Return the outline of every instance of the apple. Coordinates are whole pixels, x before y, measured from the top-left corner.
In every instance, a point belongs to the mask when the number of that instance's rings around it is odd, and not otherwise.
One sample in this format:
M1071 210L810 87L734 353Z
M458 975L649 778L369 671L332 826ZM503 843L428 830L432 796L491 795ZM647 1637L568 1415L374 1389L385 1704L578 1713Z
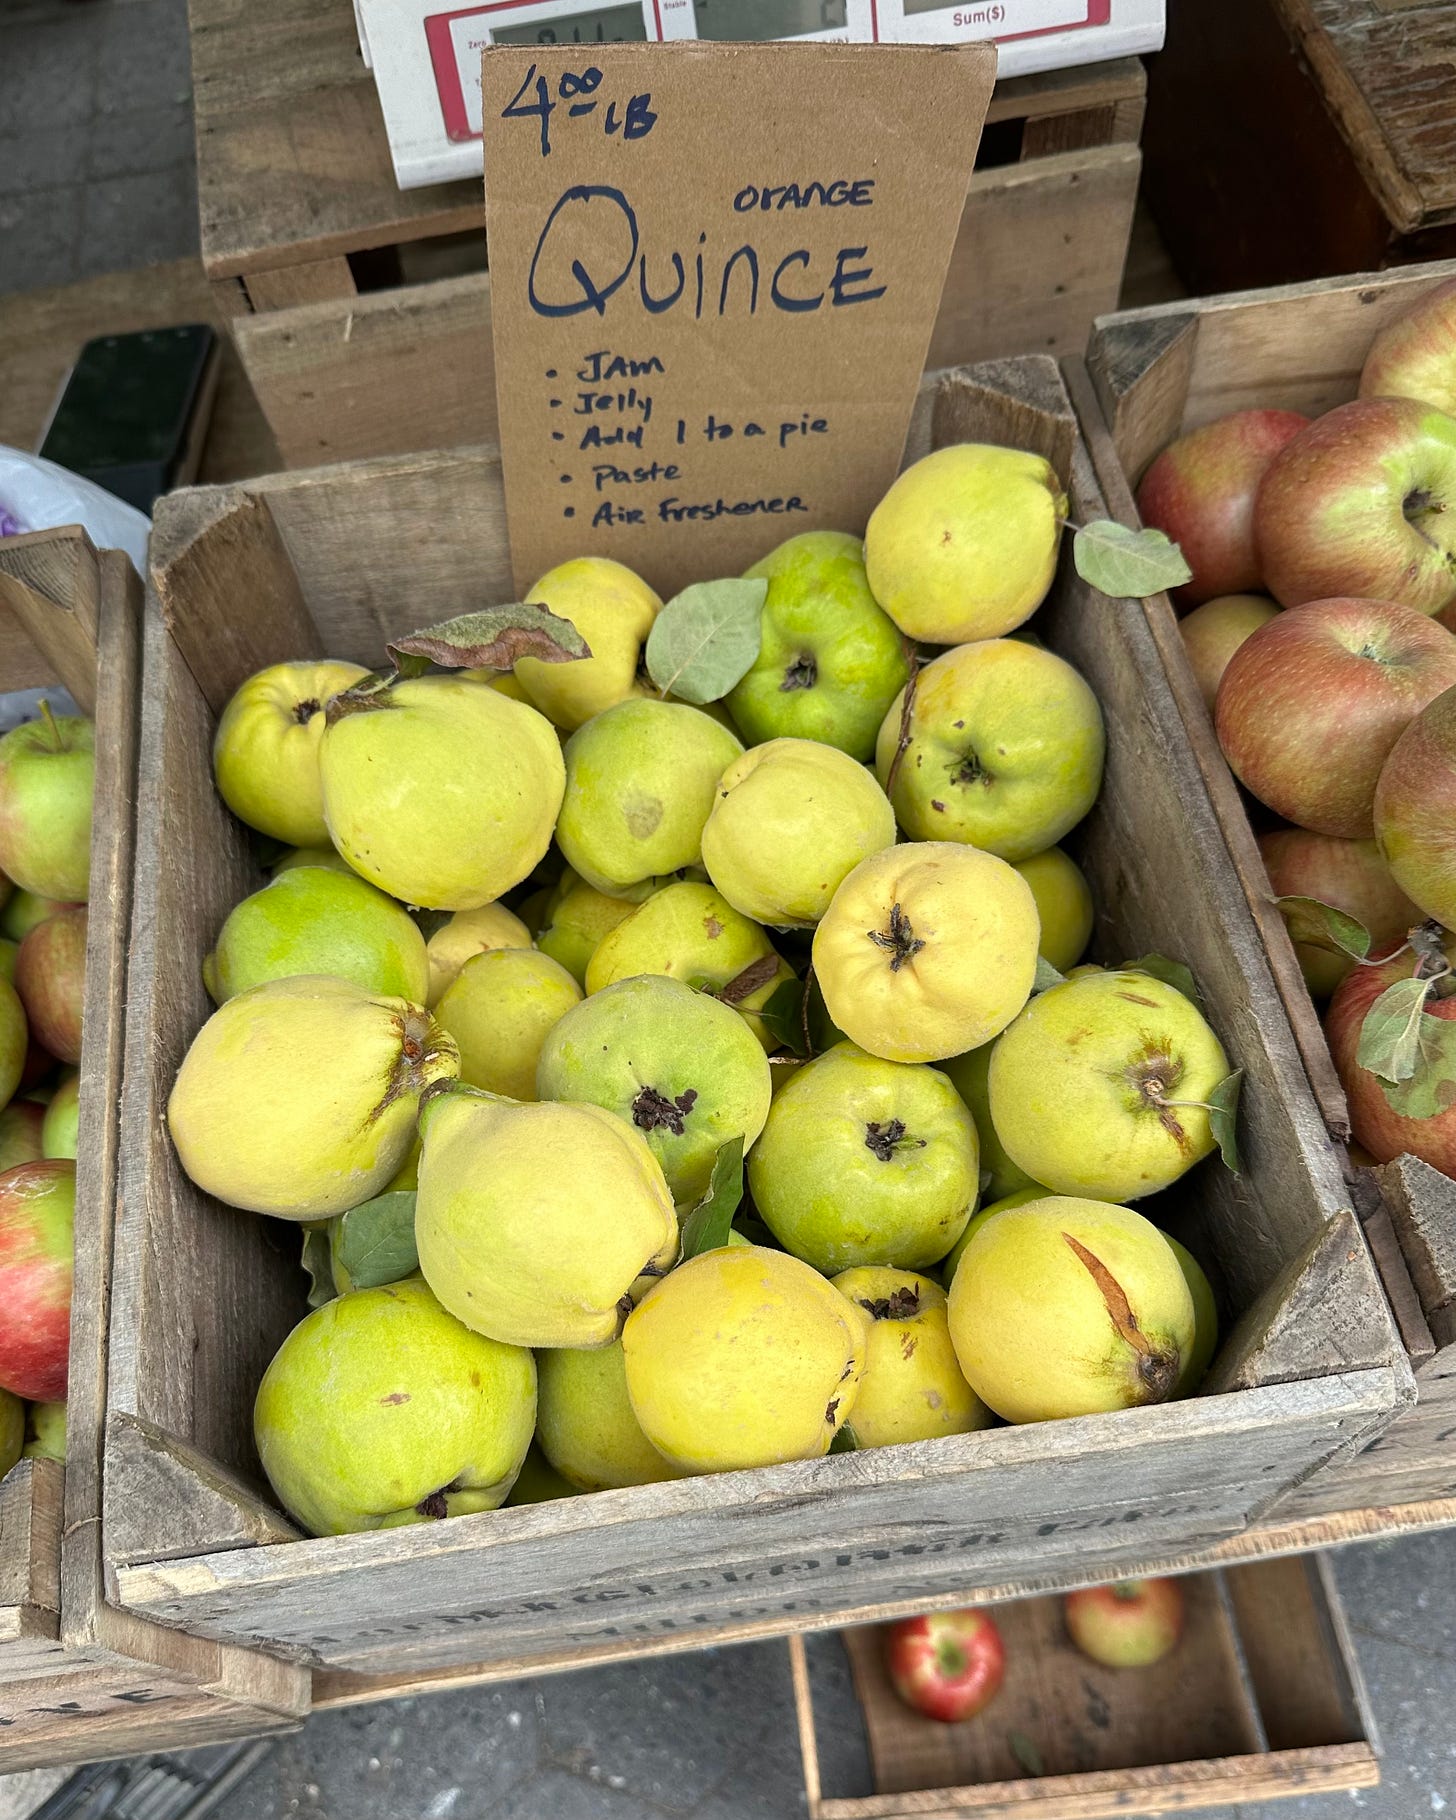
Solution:
M1417 1118L1398 1113L1387 1101L1380 1079L1357 1061L1361 1029L1371 1005L1391 984L1416 976L1417 958L1408 947L1376 965L1356 967L1333 995L1325 1020L1325 1034L1346 1097L1353 1136L1374 1161L1384 1163L1408 1152L1456 1180L1456 1104L1431 1117ZM1441 997L1439 986L1425 1001L1425 1012L1444 1020L1456 1018L1456 995Z
M1374 797L1375 840L1396 884L1428 915L1449 928L1456 927L1456 690L1450 688L1425 706L1395 742L1381 772Z
M76 1165L67 1159L24 1163L0 1175L0 1387L32 1401L60 1401L66 1397Z
M1201 604L1179 622L1179 627L1191 667L1206 705L1212 714L1218 685L1233 654L1253 633L1279 613L1279 607L1264 595L1239 593L1218 596Z
M29 1041L26 1015L19 995L8 982L0 982L0 1105L6 1104L24 1084Z
M67 907L31 931L21 943L16 966L16 990L23 1002L32 1035L56 1058L72 1065L80 1062L87 930L87 914L84 907Z
M1147 468L1137 490L1137 504L1144 523L1163 531L1181 547L1194 578L1175 593L1187 605L1259 588L1264 579L1252 529L1255 493L1270 462L1310 422L1302 413L1258 408L1231 414L1194 430L1169 444Z
M1427 703L1456 683L1456 637L1411 607L1374 599L1331 598L1313 601L1279 615L1248 638L1230 660L1215 698L1215 726L1224 753L1241 782L1262 802L1289 821L1317 832L1355 839L1373 835L1373 800L1381 768L1400 734Z
M90 829L95 768L93 723L77 717L55 718L43 702L39 719L19 725L0 739L0 866L15 884L36 895L77 902L86 897L89 874Z
M26 1099L14 1099L0 1111L0 1175L21 1163L40 1160L45 1153L43 1143L43 1125L47 1110L44 1105Z
M1413 307L1383 329L1373 341L1361 373L1359 392L1360 397L1399 397L1419 400L1456 416L1456 278L1432 289Z
M1397 602L1434 615L1456 597L1456 419L1412 399L1360 398L1332 410L1295 436L1273 460L1259 485L1253 521L1265 587L1286 607L1342 595Z
M886 1627L884 1635L884 1664L893 1688L903 1702L932 1719L952 1724L975 1716L989 1705L1003 1684L1006 1656L999 1630L990 1615L973 1607L924 1614L898 1621Z
M1373 840L1350 840L1291 827L1260 835L1258 843L1274 896L1308 896L1357 918L1370 933L1372 950L1379 951L1402 939L1410 929L1423 920L1421 911L1394 881ZM1327 998L1351 970L1354 960L1333 948L1296 940L1296 954L1312 997Z
M1093 1661L1113 1668L1139 1668L1158 1663L1174 1649L1182 1634L1184 1619L1184 1594L1176 1579L1157 1578L1127 1581L1080 1590L1064 1597L1064 1613L1068 1633L1074 1645Z

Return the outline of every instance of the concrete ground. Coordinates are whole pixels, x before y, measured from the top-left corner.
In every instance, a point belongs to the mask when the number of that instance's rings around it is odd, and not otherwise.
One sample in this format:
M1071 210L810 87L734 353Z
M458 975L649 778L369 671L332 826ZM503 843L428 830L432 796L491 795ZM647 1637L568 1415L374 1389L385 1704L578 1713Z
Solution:
M770 1820L803 1812L804 1798L785 1648L759 1644L320 1716L287 1741L216 1811L219 1820L274 1820L297 1814L347 1820ZM186 255L198 245L184 0L0 0L0 291L30 289ZM1336 1567L1387 1754L1381 1789L1223 1811L1223 1820L1334 1820L1356 1810L1373 1820L1406 1820L1456 1807L1456 1533L1346 1551ZM867 1769L842 1652L828 1637L811 1644L824 1736L835 1738L832 1792L868 1792Z

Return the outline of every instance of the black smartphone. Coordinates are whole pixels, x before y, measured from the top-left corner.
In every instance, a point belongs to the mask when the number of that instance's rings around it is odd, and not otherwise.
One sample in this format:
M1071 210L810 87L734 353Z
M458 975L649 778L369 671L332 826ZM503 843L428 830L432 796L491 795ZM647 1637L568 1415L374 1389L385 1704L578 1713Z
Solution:
M195 324L94 338L85 344L65 383L38 452L43 457L91 481L148 514L157 497L194 477L217 377L217 338L210 326Z

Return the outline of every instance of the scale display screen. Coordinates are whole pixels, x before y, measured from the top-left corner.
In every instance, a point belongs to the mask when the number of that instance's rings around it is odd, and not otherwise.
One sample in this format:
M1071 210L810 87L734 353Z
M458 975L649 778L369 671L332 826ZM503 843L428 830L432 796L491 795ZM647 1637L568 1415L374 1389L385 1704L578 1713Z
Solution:
M783 40L848 28L848 0L695 0L697 36L705 41L734 42Z
M494 25L489 29L492 43L511 45L585 44L647 41L648 36L642 7L638 0L631 3L561 14L548 21L515 25Z

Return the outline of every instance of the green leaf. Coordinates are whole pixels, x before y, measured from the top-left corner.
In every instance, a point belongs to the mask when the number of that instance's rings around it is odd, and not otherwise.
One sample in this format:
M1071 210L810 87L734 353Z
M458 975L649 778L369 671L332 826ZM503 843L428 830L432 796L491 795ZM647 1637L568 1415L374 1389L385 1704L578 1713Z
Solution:
M1362 1024L1357 1049L1357 1064L1392 1084L1407 1081L1414 1076L1421 1054L1421 1024L1426 1000L1433 986L1431 981L1414 978L1396 981L1375 999Z
M831 1455L858 1451L858 1444L851 1427L846 1424L841 1426L832 1438L828 1451Z
M743 1138L735 1136L719 1148L714 1163L710 1183L703 1197L681 1223L681 1261L685 1261L703 1252L725 1246L743 1193Z
M320 1307L337 1296L333 1276L328 1222L306 1228L303 1235L302 1263L309 1280L307 1304L311 1310Z
M1382 1091L1392 1110L1403 1116L1418 1119L1435 1117L1446 1113L1456 1101L1456 1021L1423 1012L1418 1025L1419 1058L1414 1073L1399 1084L1381 1080Z
M1108 520L1097 520L1073 530L1073 557L1078 576L1112 598L1144 598L1191 581L1192 573L1179 547L1162 532L1151 528L1135 530Z
M1240 1068L1224 1078L1210 1093L1208 1102L1210 1131L1219 1147L1222 1159L1231 1172L1238 1174L1243 1171L1237 1143L1236 1126L1237 1112L1244 1072Z
M518 659L527 655L551 663L591 657L591 648L572 623L536 603L511 603L456 617L388 642L387 650L402 677L419 676L433 663L449 669L484 668L502 672L510 670Z
M1031 1739L1017 1729L1007 1733L1007 1743L1014 1757L1029 1776L1040 1778L1045 1775L1045 1767L1042 1755Z
M804 1026L804 1005L806 989L803 981L795 978L782 981L769 996L759 1013L764 1027L774 1039L777 1047L786 1048L795 1056L807 1056L809 1052Z
M1193 973L1185 964L1155 953L1124 963L1123 970L1143 972L1172 987L1201 1008L1202 1002Z
M1055 986L1065 982L1065 977L1038 953L1032 991L1033 997L1045 992Z
M399 1281L419 1267L414 1227L416 1195L414 1191L396 1191L382 1195L341 1215L335 1246L337 1260L355 1288L375 1287Z
M1284 917L1292 940L1362 960L1368 956L1371 945L1371 934L1357 918L1313 897L1301 895L1285 895L1274 900Z
M669 601L657 616L645 645L647 671L661 692L691 704L702 705L720 699L748 672L758 656L762 637L761 615L768 588L767 579L738 578L693 584Z

